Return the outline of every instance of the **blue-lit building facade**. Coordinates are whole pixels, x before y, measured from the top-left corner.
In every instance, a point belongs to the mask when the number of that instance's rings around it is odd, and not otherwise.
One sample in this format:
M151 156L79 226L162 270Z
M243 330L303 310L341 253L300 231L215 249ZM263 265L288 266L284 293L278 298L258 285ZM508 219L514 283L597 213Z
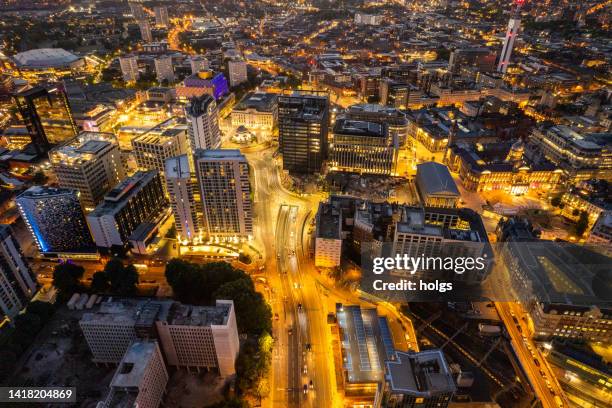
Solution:
M56 255L66 253L95 253L95 246L90 234L76 190L50 187L34 186L24 192L15 199L21 215L28 229L31 233L41 253L47 255Z
M227 80L223 73L218 73L214 74L206 72L205 73L195 74L184 79L184 87L203 88L212 88L212 94L217 101L229 93L229 85Z

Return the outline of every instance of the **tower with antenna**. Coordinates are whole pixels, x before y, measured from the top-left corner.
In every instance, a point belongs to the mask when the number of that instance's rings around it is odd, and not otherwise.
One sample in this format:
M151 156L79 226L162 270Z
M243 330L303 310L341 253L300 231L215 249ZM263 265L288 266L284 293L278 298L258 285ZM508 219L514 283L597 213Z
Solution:
M521 19L520 18L520 10L525 0L515 0L511 17L509 21L507 30L501 54L499 60L497 71L505 74L507 71L511 56L515 41L519 32Z

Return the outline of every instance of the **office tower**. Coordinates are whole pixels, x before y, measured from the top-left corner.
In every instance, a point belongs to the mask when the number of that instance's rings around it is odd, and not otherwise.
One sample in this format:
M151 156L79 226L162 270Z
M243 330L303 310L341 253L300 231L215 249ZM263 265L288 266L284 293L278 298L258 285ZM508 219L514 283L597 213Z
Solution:
M87 215L87 221L96 245L100 248L112 248L123 249L128 242L131 235L142 223L156 225L163 219L167 212L168 204L164 192L160 175L157 170L152 171L139 171L119 184L108 193L103 200L92 212Z
M86 210L92 210L103 198L108 191L127 176L122 160L117 140L112 133L83 132L75 138L65 144L53 149L49 153L50 162L57 177L60 187L78 190L81 203Z
M98 408L133 407L144 408L158 408L162 402L169 376L157 341L142 340L132 343L123 356L112 379L109 392L104 401L97 405Z
M123 78L124 82L133 82L139 79L138 61L136 55L128 55L126 56L119 57L119 60Z
M131 142L138 167L142 170L158 170L163 179L166 159L188 153L190 149L187 134L188 126L181 124L177 124L176 119L169 119L146 132L134 138Z
M93 355L93 362L118 364L132 343L141 339L158 339L162 352L169 366L182 367L193 369L217 369L222 376L228 376L235 373L235 362L239 349L239 340L233 301L229 300L217 300L214 306L191 306L168 300L125 300L112 302L104 302L97 311L84 314L79 323L87 343Z
M159 6L154 8L155 17L155 21L157 26L162 26L168 28L170 25L169 20L168 11L167 7L163 6Z
M507 71L514 45L519 32L521 20L520 15L520 9L525 0L515 0L514 11L513 9L512 15L509 21L507 30L503 45L502 51L500 55L498 64L497 71L505 74Z
M386 125L381 123L340 118L336 120L330 140L331 147L329 164L332 170L371 174L391 175L396 173L398 154L398 140L390 134Z
M237 150L197 150L194 157L196 169L203 205L203 210L209 235L214 236L243 237L252 235L253 231L252 222L252 209L249 180L249 170L246 158Z
M394 361L385 361L386 369L385 399L384 406L409 408L424 407L448 407L455 392L456 388L450 368L442 351L437 348L419 352L406 352L396 351Z
M185 107L185 114L187 121L191 148L193 153L197 149L215 149L219 147L221 143L221 136L219 126L219 120L216 101L211 95L204 95L191 100Z
M159 56L161 57L155 58L154 62L156 74L157 79L161 84L164 80L170 83L175 82L175 77L172 62L172 56Z
M287 170L292 173L316 173L321 172L324 161L327 157L328 144L329 108L329 98L323 96L302 94L304 95L280 96L278 102L278 113L280 148L283 158L283 169Z
M174 217L178 240L191 242L203 239L204 231L201 220L202 218L201 211L201 199L197 187L197 180L190 170L189 159L188 155L182 155L166 160L165 167L165 172L166 184Z
M341 265L342 241L342 216L341 211L337 209L330 203L320 202L316 218L315 245L315 266L322 267L332 268Z
M202 71L205 71L209 69L209 63L207 59L203 56L199 55L194 55L189 58L190 65L192 74L197 74Z
M357 104L349 107L345 113L345 117L349 119L378 122L386 124L390 135L397 138L400 147L406 146L409 124L405 114L398 109L390 107L382 106L378 104Z
M44 254L73 253L85 253L94 252L95 247L86 223L82 208L78 198L78 191L71 189L35 186L24 192L16 198L16 204L25 223L32 235L40 252Z
M75 122L73 118L67 97L63 89L59 87L49 89L39 86L37 86L15 94L14 97L19 113L30 135L33 144L38 154L43 154L47 152L51 146L51 144L58 143L68 140L76 136L78 130Z
M141 38L144 42L148 43L153 42L153 38L151 28L149 21L145 18L146 19L139 20L138 23L140 30Z
M248 80L247 73L247 63L242 60L230 60L228 63L229 78L230 82L230 86L234 87Z
M36 290L36 280L25 259L9 225L0 224L0 326L4 325L7 320L10 321L24 308L29 300L34 294Z

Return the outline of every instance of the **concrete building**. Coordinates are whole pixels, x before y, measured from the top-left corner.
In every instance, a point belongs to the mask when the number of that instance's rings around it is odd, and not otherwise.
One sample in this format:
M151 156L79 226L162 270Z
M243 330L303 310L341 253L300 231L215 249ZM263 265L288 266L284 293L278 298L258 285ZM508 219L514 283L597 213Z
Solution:
M187 120L191 151L194 152L198 149L216 149L220 147L221 141L221 133L219 127L219 116L215 99L209 95L203 95L203 96L191 99L185 108L185 115Z
M449 367L442 351L438 349L434 349L415 353L397 351L395 360L385 362L386 370L385 394L387 398L384 406L391 408L448 407L457 388L456 387Z
M169 376L157 341L136 341L130 345L120 362L111 382L109 392L105 400L98 404L97 408L158 408L162 402Z
M82 132L74 139L56 148L52 149L49 153L50 162L57 177L60 187L77 190L79 194L79 199L86 210L91 211L103 198L105 194L126 177L126 173L117 140L112 133Z
M394 175L397 171L398 149L398 141L390 134L386 125L381 123L340 118L337 119L330 138L330 150L329 165L332 170L344 171L365 174Z
M132 233L143 223L158 224L168 215L168 202L165 197L162 181L158 171L139 171L119 184L108 193L103 200L92 212L87 215L87 221L97 247L107 250L112 248L114 249L123 250L127 244Z
M374 15L358 12L356 12L354 18L354 22L359 25L372 25L377 26L381 24L383 20L383 16L381 15Z
M204 56L200 55L194 55L189 58L189 61L191 69L192 74L197 74L202 71L206 71L209 70L210 66L209 62Z
M238 127L243 126L250 130L259 130L259 129L271 131L276 127L278 119L278 112L277 95L272 93L250 92L232 109L231 118L232 126Z
M169 365L197 370L217 368L221 376L225 377L235 374L235 363L239 350L239 341L233 302L229 300L217 300L213 307L183 305L175 303L170 310L166 320L157 322L157 330Z
M206 222L207 231L210 236L237 237L246 238L253 234L251 191L249 181L249 168L246 158L237 150L197 150L194 156L197 177L203 204L203 210Z
M124 82L134 82L138 80L140 76L138 66L138 60L136 55L128 55L119 57L119 62Z
M192 242L202 240L205 234L202 218L201 199L195 176L190 170L189 159L188 155L182 155L166 160L165 169L166 184L174 217L177 236L180 241Z
M172 57L168 55L163 55L154 59L154 63L155 67L156 77L159 82L167 81L168 83L172 83L175 81L175 77L172 59Z
M470 48L458 48L453 50L450 55L448 70L454 74L458 74L462 68L473 68L478 72L489 72L495 70L496 54L487 48L481 47L472 47Z
M612 242L612 211L606 211L599 216L592 229L586 242L592 243L605 244L608 248L608 253L612 256L612 248L609 247Z
M279 117L279 135L280 149L283 159L283 169L293 173L317 173L322 171L324 161L327 157L328 149L329 99L325 96L301 94L303 95L280 96L278 101Z
M36 291L37 285L35 277L31 270L9 225L0 224L0 327L14 319L14 318L27 304Z
M345 113L345 117L350 119L383 123L387 126L389 135L396 138L400 147L405 146L407 141L408 127L408 122L405 114L398 109L390 107L382 106L378 104L357 104L349 107Z
M342 241L342 216L340 211L331 204L320 202L316 219L315 248L315 266L319 267L332 268L341 265Z
M230 86L234 87L242 83L247 82L248 78L247 73L247 63L243 60L228 60L228 66Z
M460 196L459 191L447 167L444 165L434 162L425 162L417 165L416 184L417 190L424 206L431 207L447 207L452 208L457 207Z
M235 374L235 363L239 350L239 339L233 302L229 300L217 300L215 306L190 306L167 300L137 300L128 299L123 301L103 302L97 311L85 313L79 323L92 354L94 362L116 364L120 362L132 343L141 339L158 339L164 356L169 365L192 370L215 369L223 376Z
M610 142L610 134L581 134L564 125L535 127L528 139L528 147L534 146L531 153L535 156L542 156L561 168L565 176L574 182L591 179L603 179L612 182L612 142Z
M188 138L188 126L179 123L173 118L161 123L148 131L134 138L131 142L138 167L141 170L157 170L163 178L166 160L173 157L190 153Z
M88 253L95 252L95 246L88 228L76 190L41 186L33 186L17 197L15 201L22 217L38 248L42 254L55 255L65 253Z
M606 293L607 278L602 271L612 264L612 258L593 251L587 246L580 246L539 239L530 223L524 219L514 217L499 222L496 230L498 242L505 242L501 252L502 260L508 271L512 287L523 307L530 316L534 326L534 339L547 340L553 338L566 338L579 341L600 342L605 345L611 345L610 328L612 324L612 303Z
M154 8L156 26L158 26L168 28L170 27L170 22L167 7L163 6L158 6Z
M511 17L509 21L505 37L497 68L497 71L504 74L507 72L511 57L514 45L519 33L521 21L520 10L522 4L525 0L517 0L514 6L514 9Z
M337 325L332 326L334 364L336 369L339 392L342 396L346 407L381 407L383 398L383 388L385 380L385 361L395 359L396 353L388 321L386 317L378 315L376 308L362 308L356 305L350 305L336 304L336 311Z
M145 18L146 19L139 20L138 23L140 30L141 38L143 42L148 43L153 42L153 38L151 28L149 21Z

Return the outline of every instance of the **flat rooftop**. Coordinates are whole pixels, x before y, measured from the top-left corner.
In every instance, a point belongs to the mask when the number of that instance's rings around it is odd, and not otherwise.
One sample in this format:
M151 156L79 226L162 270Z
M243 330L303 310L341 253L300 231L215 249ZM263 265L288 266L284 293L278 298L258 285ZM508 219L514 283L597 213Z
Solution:
M231 308L230 304L219 303L215 306L201 306L185 305L178 303L174 303L169 312L167 320L168 324L175 325L201 326L222 325L226 325Z
M272 112L277 100L277 94L258 92L250 92L232 109L235 111L244 111L248 109L253 109L259 112Z
M335 208L332 204L326 203L320 203L317 215L317 224L316 233L317 238L333 239L340 240L341 238L341 215L340 210Z
M111 388L137 388L141 383L150 360L158 347L156 342L151 342L139 341L132 344L125 353L110 384Z
M397 360L386 362L387 379L390 385L390 391L395 394L406 394L421 397L430 397L441 394L454 392L456 388L449 368L441 350L429 350L415 353L396 352Z
M384 361L395 358L395 351L391 334L386 317L377 316L376 308L362 310L360 306L345 306L338 304L336 308L336 314L341 335L342 354L347 381L353 383L384 381Z
M386 128L383 124L369 121L346 119L342 118L341 119L337 119L333 130L333 134L344 135L349 135L369 137L377 137L381 138L387 136Z
M124 180L110 191L105 197L103 202L98 205L89 215L98 217L103 215L115 213L117 211L122 208L129 198L136 194L146 185L158 175L158 171L154 170L152 171L138 171L132 176Z

